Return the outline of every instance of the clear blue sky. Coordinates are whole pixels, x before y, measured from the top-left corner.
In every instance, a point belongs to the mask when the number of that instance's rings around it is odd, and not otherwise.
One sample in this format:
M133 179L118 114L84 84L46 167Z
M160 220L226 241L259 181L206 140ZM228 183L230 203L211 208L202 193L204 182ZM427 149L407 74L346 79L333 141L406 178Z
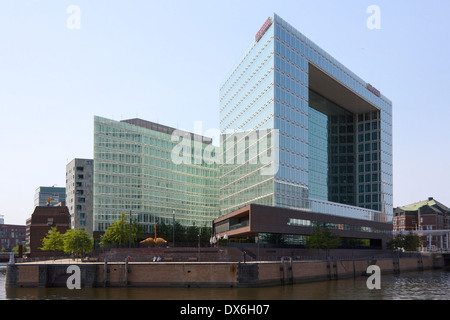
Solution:
M367 82L371 83L394 103L394 207L433 197L450 207L450 98L450 0L411 1L357 0L352 1L250 0L143 1L45 0L2 0L0 4L0 153L1 180L0 187L0 214L5 215L5 224L23 224L32 213L34 192L38 186L65 186L65 165L75 157L93 158L93 116L97 115L118 120L137 117L192 131L195 121L202 121L204 130L218 128L219 85L244 52L268 16L275 12ZM370 15L366 11L371 4L380 7L381 29L368 30L366 22ZM80 8L80 29L69 30L66 23L71 14L65 11L71 4Z

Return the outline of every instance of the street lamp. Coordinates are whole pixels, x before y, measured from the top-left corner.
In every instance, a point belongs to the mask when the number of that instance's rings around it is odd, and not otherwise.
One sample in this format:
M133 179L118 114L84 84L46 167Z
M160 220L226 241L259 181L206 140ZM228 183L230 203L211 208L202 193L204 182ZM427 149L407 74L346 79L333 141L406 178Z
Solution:
M173 210L173 247L175 247L175 210Z

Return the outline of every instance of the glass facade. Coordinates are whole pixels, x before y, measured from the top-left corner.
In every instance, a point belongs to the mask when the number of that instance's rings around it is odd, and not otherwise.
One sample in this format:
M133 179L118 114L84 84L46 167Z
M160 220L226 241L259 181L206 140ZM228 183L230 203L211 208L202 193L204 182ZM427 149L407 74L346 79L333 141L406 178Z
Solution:
M46 206L48 205L53 206L61 202L65 202L66 200L66 188L56 187L40 187L36 189L34 199L34 206Z
M274 124L274 41L272 28L248 49L234 71L230 73L220 90L220 129L222 136L222 143L223 159L220 166L220 215L231 212L247 204L249 199L254 203L266 205L273 205L274 191L274 175L265 173L260 169L269 169L276 165L274 157L277 135L273 132Z
M278 139L271 144L277 169L272 176L267 176L257 184L264 187L256 190L252 181L257 181L257 170L252 173L242 171L230 178L225 176L229 169L228 164L222 164L220 171L220 199L221 215L250 203L254 203L310 210L320 213L335 214L379 221L391 221L393 206L392 195L392 103L386 98L281 18L275 14L271 25L262 36L254 41L235 68L224 81L220 91L220 127L223 134L241 130L274 129L278 134ZM237 194L238 186L245 186L246 194L240 194L239 200L230 200L229 186L234 186ZM327 93L327 97L313 89L313 73L321 75L314 85ZM325 86L325 81L333 81L338 89L334 91ZM351 98L338 103L333 98L344 94ZM355 99L361 106L355 105Z
M355 152L354 143L355 139L354 126L354 115L348 111L322 96L311 90L309 92L309 153L310 194L311 198L322 200L327 200L344 204L356 205L355 198Z
M94 231L103 231L123 213L138 221L147 232L151 232L155 222L172 223L175 214L175 221L185 226L210 226L212 220L218 216L218 166L214 164L206 164L201 157L206 147L211 145L211 139L185 133L193 139L185 139L188 143L183 156L187 156L187 161L178 164L173 157L173 150L178 150L181 140L173 135L175 129L138 119L119 122L95 116L94 123Z

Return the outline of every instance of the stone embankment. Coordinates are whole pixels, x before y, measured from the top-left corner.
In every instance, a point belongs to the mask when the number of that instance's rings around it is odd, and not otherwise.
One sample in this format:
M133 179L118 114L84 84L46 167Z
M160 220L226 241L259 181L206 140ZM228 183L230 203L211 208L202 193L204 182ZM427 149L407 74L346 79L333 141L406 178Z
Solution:
M80 267L81 287L102 287L111 286L120 287L133 286L156 287L240 287L285 285L305 282L333 280L364 276L369 265L377 265L382 273L395 273L431 269L443 266L442 261L442 256L430 254L419 255L402 257L359 259L346 259L322 261L316 260L296 260L291 256L286 256L277 261L216 261L212 262L184 261L141 262L126 258L120 262L103 261L93 262L80 262L70 260L20 263L8 266L6 287L65 287L70 275L67 271L68 267L75 264ZM195 257L192 250L188 255ZM117 257L123 258L120 254L116 253Z

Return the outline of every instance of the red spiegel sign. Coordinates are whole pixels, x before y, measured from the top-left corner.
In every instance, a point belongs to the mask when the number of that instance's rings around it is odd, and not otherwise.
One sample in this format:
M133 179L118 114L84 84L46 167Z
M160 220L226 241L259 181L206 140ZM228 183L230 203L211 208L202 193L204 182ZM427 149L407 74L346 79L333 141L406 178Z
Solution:
M272 24L272 19L273 18L269 17L261 28L255 36L255 41L258 42L265 33L267 30Z

